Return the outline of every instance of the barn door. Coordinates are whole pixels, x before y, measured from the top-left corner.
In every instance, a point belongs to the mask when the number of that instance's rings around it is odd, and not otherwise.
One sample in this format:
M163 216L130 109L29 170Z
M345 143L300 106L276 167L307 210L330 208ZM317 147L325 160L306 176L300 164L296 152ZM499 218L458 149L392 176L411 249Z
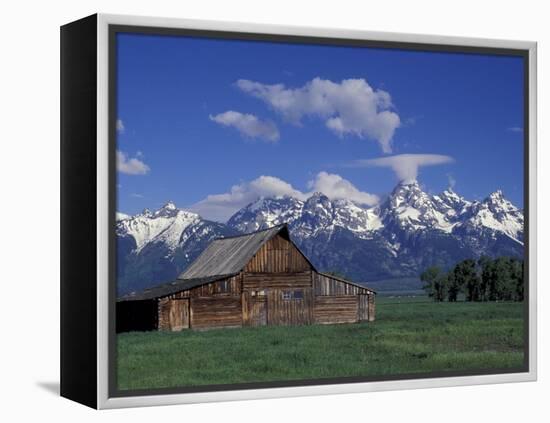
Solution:
M264 296L256 296L251 298L251 305L250 320L251 326L263 326L267 325L267 298Z
M169 301L169 323L171 331L179 331L189 328L189 299L177 299Z
M297 289L273 289L268 292L268 319L270 325L307 325L312 323L312 317L313 297L311 288L302 287Z
M263 326L267 325L267 298L264 291L246 291L242 293L242 318L243 326Z
M263 326L267 325L267 301L266 297L255 297L252 301L252 311L250 314L250 320L251 326Z

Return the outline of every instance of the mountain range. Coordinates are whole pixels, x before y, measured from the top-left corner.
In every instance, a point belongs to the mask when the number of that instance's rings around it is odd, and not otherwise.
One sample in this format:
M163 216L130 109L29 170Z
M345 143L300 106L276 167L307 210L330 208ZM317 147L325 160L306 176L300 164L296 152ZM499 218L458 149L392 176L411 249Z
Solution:
M398 184L391 193L375 207L366 207L348 200L332 200L318 191L305 200L285 196L281 197L260 198L236 212L225 224L206 220L197 214L178 208L170 201L157 211L146 210L134 216L117 213L117 286L119 295L172 280L189 265L214 238L251 232L284 223L288 224L292 238L319 270L336 272L355 281L368 284L376 289L390 288L391 281L406 279L418 280L418 275L431 264L447 268L466 258L476 258L482 255L522 257L523 253L523 212L504 197L502 191L496 191L481 201L468 201L449 188L438 195L431 195L423 191L417 181Z

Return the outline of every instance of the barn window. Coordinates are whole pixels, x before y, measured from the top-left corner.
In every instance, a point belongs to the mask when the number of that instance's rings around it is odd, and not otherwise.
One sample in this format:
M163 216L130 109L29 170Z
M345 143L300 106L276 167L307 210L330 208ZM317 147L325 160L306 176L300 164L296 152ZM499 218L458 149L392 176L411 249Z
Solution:
M230 281L222 281L218 283L219 293L226 293L230 292Z
M283 291L282 294L282 299L285 300L302 300L303 298L303 291L301 290L294 290L292 291Z

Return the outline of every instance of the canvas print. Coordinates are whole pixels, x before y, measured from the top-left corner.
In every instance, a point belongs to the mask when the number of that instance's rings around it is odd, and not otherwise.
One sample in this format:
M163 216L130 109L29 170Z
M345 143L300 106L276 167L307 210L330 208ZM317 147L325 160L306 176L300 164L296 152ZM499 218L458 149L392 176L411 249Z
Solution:
M115 369L117 389L122 392L317 383L516 372L526 370L526 294L525 279L524 56L486 51L454 51L387 46L332 44L310 41L258 40L182 34L166 35L117 32L115 41L116 77L116 229L116 352Z

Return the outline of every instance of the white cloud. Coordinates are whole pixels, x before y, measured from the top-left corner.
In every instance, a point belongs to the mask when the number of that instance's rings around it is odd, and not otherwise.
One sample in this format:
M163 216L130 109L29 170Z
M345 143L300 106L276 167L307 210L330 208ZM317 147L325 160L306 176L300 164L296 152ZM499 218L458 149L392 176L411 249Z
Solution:
M399 116L392 109L392 104L390 94L382 90L374 90L365 79L348 79L337 82L316 78L299 88L288 88L283 84L270 85L243 79L237 81L236 85L244 92L262 100L283 116L287 121L300 126L302 118L306 116L317 117L324 120L326 126L340 137L349 134L362 138L372 139L378 142L383 152L388 153L392 151L391 143L395 131L401 124Z
M447 176L448 180L448 184L449 188L453 189L456 185L456 178L450 173L448 173Z
M450 163L454 161L452 157L444 155L432 154L401 154L387 157L372 159L358 160L352 163L351 166L360 167L389 167L394 171L398 179L405 182L413 181L417 179L418 171L421 166L430 166Z
M124 174L133 175L143 175L147 174L150 170L149 166L139 159L135 157L131 158L125 153L121 151L117 151L117 171Z
M245 182L232 186L229 192L221 194L208 195L207 197L190 207L191 210L197 212L204 218L224 222L238 210L256 200L260 197L283 196L290 196L305 200L304 194L294 188L288 183L278 178L270 176L261 176L250 182Z
M116 129L118 133L124 133L125 129L125 127L123 121L121 119L117 119L116 122Z
M272 121L265 121L260 119L254 115L250 114L245 114L230 110L214 116L212 115L209 116L210 120L222 125L236 128L243 136L253 138L260 138L270 142L274 142L278 141L280 136L277 126Z
M130 194L130 197L135 198L143 198L145 197L141 194L137 193L134 193Z
M287 182L276 177L263 175L253 180L232 186L229 192L211 195L189 207L189 209L198 213L203 217L207 219L224 222L240 209L262 197L272 197L289 196L305 201L313 192L303 192L295 188ZM375 204L378 198L371 194L361 192L348 181L337 175L320 172L313 181L308 182L308 187L314 191L320 191L332 199L347 199L364 204Z
M345 199L353 201L360 204L369 205L373 205L378 203L379 197L373 194L360 191L349 181L336 174L331 174L323 171L318 173L314 180L310 181L308 187L314 191L318 191L335 200L338 199Z

